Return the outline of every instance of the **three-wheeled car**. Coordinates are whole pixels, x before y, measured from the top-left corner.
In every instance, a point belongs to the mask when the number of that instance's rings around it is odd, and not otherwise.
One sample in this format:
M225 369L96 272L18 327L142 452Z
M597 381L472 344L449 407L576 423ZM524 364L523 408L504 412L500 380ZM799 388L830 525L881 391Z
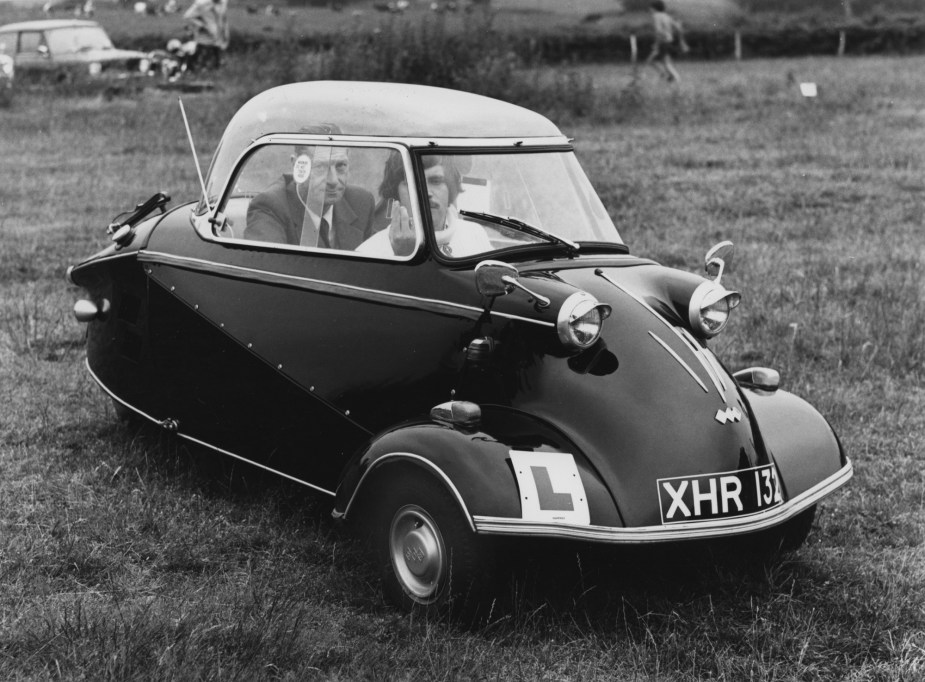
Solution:
M185 439L291 479L331 498L335 519L366 522L383 563L385 592L401 606L442 609L480 577L487 537L556 537L594 543L662 543L763 533L797 547L806 537L818 501L848 481L853 471L830 425L811 405L781 389L774 369L751 367L730 373L706 344L723 329L740 296L722 283L732 244L721 243L706 255L706 278L631 254L579 164L569 140L548 119L526 109L472 94L428 87L377 83L311 82L276 87L252 98L232 117L210 165L199 200L164 211L168 198L160 193L110 224L111 245L69 269L69 280L87 291L74 313L87 324L88 370L121 411L139 415Z

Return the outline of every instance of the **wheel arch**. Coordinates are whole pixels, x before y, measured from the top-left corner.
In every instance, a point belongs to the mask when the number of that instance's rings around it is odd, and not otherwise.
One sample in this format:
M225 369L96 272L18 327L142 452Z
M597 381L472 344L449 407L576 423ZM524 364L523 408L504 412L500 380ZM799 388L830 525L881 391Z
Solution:
M338 488L334 516L345 520L352 519L351 512L355 514L361 511L366 503L365 494L374 487L379 480L388 476L401 476L403 471L412 471L430 476L443 486L458 505L472 532L477 532L471 515L463 497L450 477L439 465L423 456L413 452L396 451L382 454L365 469L348 495L344 492L344 498L341 497L342 489Z
M551 425L533 415L509 408L492 406L483 410L483 431L474 431L430 421L405 424L377 437L345 467L337 490L333 517L345 520L354 513L373 481L390 467L404 466L424 471L432 475L451 493L474 530L477 517L521 519L524 513L519 484L512 460L512 452L519 451L542 453L557 452L571 455L579 472L589 504L593 523L614 526L623 525L616 503L597 472L579 449Z
M744 389L750 408L754 414L767 450L778 467L787 496L792 498L803 493L840 470L850 466L840 441L830 424L817 410L804 400L786 391L767 392L758 390Z

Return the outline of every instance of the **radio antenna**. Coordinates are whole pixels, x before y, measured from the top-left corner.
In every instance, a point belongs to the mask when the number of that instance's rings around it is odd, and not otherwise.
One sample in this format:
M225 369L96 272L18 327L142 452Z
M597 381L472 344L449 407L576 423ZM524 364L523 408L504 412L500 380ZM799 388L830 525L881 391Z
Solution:
M194 144L189 123L182 100L182 98L178 97L178 102L189 142L198 176L203 197L210 213L212 212L212 207L209 201L207 192Z

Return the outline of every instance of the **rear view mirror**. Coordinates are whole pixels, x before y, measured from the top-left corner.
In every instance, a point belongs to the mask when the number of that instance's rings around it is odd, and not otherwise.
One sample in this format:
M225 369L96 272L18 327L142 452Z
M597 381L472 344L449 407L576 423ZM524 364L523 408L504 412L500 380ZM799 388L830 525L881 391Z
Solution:
M519 276L518 270L512 265L499 261L487 260L479 263L475 269L477 290L482 296L494 297L511 293Z
M475 268L477 289L482 296L493 297L509 294L514 288L520 289L535 300L535 305L539 308L549 307L551 300L547 297L539 294L529 289L520 282L518 270L514 266L504 262L491 260L487 260L479 263Z
M718 284L725 270L731 263L734 250L734 244L730 241L723 241L713 246L707 253L705 257L705 269L708 275L714 278Z

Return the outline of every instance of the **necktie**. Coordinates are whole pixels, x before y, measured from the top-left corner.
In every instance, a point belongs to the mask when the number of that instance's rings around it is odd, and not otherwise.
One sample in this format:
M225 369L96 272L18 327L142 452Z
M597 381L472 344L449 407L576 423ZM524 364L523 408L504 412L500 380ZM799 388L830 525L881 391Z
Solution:
M301 246L332 248L330 231L328 221L322 217L317 227L308 213L306 213L303 223L303 229L300 241Z
M319 239L318 231L310 215L306 212L303 221L303 227L300 242L301 246L315 247L318 245Z

